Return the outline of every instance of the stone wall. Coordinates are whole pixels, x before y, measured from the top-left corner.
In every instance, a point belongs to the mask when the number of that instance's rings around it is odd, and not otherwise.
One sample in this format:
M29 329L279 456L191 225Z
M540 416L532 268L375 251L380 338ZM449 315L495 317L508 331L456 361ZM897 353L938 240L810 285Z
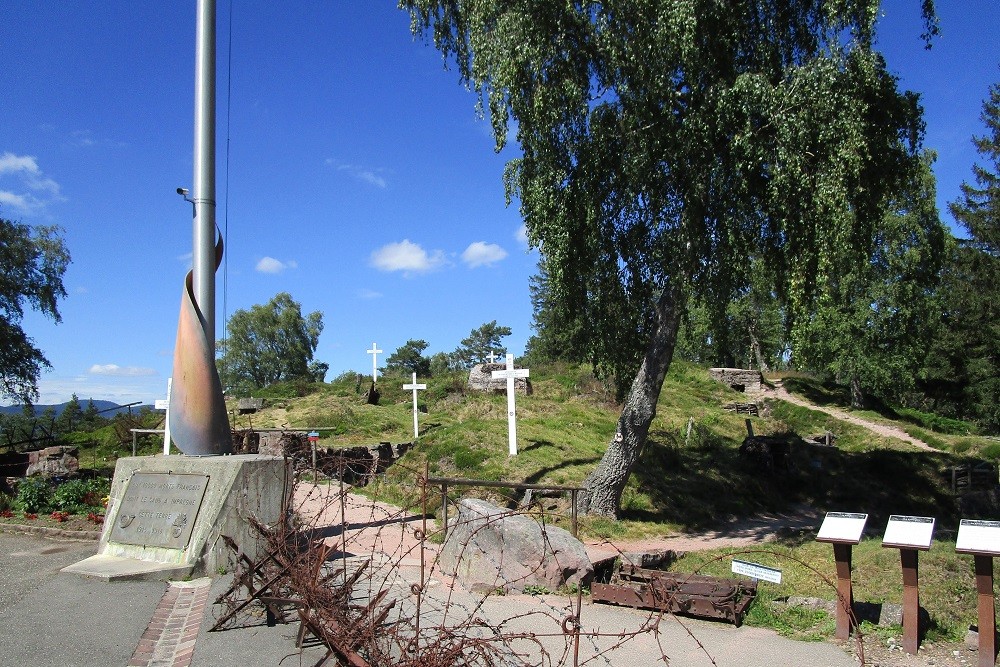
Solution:
M762 377L760 371L756 370L752 370L728 368L709 368L709 374L711 378L726 385L738 391L751 392L759 392L762 388Z

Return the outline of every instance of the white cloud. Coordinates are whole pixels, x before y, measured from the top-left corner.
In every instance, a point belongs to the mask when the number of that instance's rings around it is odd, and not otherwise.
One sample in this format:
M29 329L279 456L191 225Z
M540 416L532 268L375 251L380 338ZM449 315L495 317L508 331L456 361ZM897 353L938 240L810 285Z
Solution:
M469 268L475 268L481 266L490 266L506 258L508 253L498 245L477 241L468 246L461 256L462 259Z
M31 200L23 195L19 195L9 191L0 191L0 203L8 206L22 210L30 210L33 206L37 205L37 200L30 198Z
M368 289L361 289L356 292L358 298L367 300L380 298L384 295L377 291L372 290Z
M371 256L371 265L382 271L426 272L440 266L444 261L443 253L439 251L429 254L419 245L404 239L403 241L386 245L373 252Z
M157 370L150 368L129 366L123 367L113 364L95 364L90 367L88 372L93 375L115 376L128 377L151 376L157 375Z
M60 188L57 182L43 174L34 156L19 156L8 151L0 155L0 178L7 182L5 189L0 190L0 203L26 213L42 210L50 201L61 201Z
M528 242L528 238L527 234L526 225L522 223L515 232L514 237L516 241L527 246Z
M255 268L257 272L272 274L279 274L288 269L293 269L297 268L297 262L293 260L283 262L274 258L265 256L257 264Z
M333 158L329 158L324 161L329 166L347 173L356 179L377 187L384 190L388 185L387 180L380 174L386 170L379 168L373 168L341 162Z
M387 181L373 172L369 171L363 171L357 174L357 177L364 181L383 189L387 188Z
M32 156L18 156L9 152L5 152L0 158L0 174L24 172L31 174L40 174L36 159Z

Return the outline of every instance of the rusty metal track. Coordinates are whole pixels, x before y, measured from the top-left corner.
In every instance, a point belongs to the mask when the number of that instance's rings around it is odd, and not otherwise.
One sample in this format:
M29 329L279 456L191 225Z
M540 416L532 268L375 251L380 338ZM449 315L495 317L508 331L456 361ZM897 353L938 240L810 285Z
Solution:
M593 582L591 590L594 601L663 611L719 620L726 620L737 626L741 625L746 612L756 595L756 582L751 582L641 568L627 563L623 563L618 566L608 583Z

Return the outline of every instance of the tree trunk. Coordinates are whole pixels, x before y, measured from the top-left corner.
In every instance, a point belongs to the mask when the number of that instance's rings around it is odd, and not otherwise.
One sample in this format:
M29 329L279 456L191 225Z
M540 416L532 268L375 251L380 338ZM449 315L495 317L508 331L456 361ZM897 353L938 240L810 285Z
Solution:
M857 409L864 409L866 402L865 396L860 379L856 374L852 374L850 385L851 397L851 407Z
M578 508L583 513L617 518L622 494L629 476L645 445L650 425L655 416L658 397L671 362L680 321L680 291L675 287L667 287L655 305L657 321L638 373L632 384L619 420L617 430L600 462L584 483L585 491L579 495Z
M749 327L748 331L751 342L751 347L753 355L755 358L758 368L761 373L765 373L770 370L762 354L760 343L755 332L754 327Z

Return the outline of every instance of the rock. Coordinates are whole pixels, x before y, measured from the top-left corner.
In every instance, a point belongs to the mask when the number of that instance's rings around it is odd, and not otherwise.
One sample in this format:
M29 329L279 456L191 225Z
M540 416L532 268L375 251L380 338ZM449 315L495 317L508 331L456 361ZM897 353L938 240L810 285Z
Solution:
M967 631L964 641L966 649L970 651L978 651L979 644L978 627L972 625Z
M27 453L28 463L25 476L42 476L51 477L73 475L79 470L78 448L69 446L55 446Z
M527 586L540 586L552 590L571 584L586 586L592 578L594 570L582 543L565 530L551 525L544 526L531 517L512 513L481 500L465 499L459 502L458 520L449 523L449 531L440 555L440 565L444 573L455 576L462 585L474 591L495 591L514 592L523 590Z
M507 379L495 379L491 376L493 371L501 371L506 369L505 363L485 363L475 365L470 371L467 385L470 390L501 393L506 392ZM526 395L531 395L533 391L530 381L526 378L514 378L515 393Z
M900 605L886 602L881 604L881 610L877 620L880 627L897 626L902 626L902 606Z

